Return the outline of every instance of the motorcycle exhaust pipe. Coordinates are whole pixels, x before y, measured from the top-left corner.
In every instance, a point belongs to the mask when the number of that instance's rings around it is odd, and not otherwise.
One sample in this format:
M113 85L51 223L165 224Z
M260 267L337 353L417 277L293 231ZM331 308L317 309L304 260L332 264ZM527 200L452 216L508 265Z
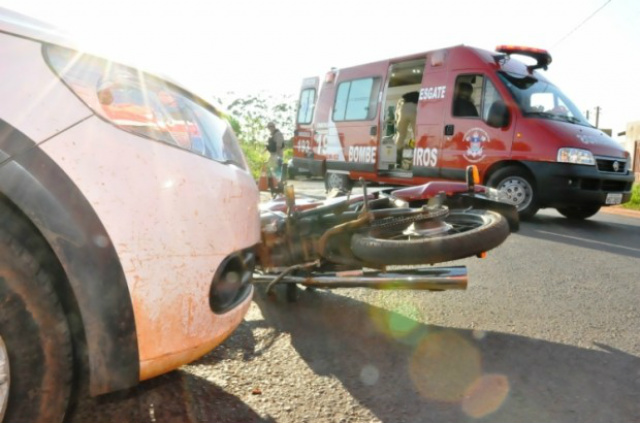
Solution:
M401 289L437 291L452 290L463 290L467 288L468 279L466 266L445 267L413 268L383 272L379 271L365 271L361 270L332 273L318 273L308 276L297 276L287 275L276 283L297 284L308 287L332 289L337 288ZM271 283L275 279L275 275L254 274L253 283Z

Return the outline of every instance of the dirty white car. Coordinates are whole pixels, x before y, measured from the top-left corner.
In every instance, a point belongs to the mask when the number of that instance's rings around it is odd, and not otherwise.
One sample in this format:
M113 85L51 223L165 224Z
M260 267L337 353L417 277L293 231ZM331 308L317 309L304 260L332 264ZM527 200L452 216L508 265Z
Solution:
M258 192L233 132L215 108L174 82L113 61L79 51L72 41L51 27L5 9L0 9L0 252L0 422L58 422L63 419L74 385L95 395L126 388L198 358L219 344L239 325L251 301L252 247L259 241Z

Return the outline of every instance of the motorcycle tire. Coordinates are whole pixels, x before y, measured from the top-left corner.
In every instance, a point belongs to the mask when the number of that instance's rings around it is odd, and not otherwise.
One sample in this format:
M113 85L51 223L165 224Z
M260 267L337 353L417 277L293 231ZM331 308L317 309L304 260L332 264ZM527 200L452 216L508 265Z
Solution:
M487 210L472 210L464 211L452 210L444 221L450 226L449 230L433 236L417 237L404 236L402 227L394 232L388 232L383 235L376 234L372 231L354 234L351 240L351 249L354 255L365 262L386 265L408 265L431 264L460 259L477 255L497 247L506 239L510 232L507 220L498 213Z

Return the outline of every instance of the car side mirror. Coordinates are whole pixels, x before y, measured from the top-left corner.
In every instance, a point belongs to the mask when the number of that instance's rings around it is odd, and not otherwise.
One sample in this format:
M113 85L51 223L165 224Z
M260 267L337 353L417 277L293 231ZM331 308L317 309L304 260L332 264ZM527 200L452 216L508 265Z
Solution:
M486 121L487 125L496 128L503 128L509 125L510 117L510 113L508 108L506 104L501 100L496 100L491 106L488 113Z

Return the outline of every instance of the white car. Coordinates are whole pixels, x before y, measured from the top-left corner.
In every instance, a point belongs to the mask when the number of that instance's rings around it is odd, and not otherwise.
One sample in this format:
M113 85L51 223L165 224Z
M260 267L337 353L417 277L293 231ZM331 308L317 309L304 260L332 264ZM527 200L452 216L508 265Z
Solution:
M251 276L254 264L254 248L260 237L257 187L230 126L211 105L174 82L117 62L78 51L73 42L51 27L5 9L0 9L0 280L0 422L61 422L75 384L95 395L123 389L197 359L222 342L241 323L252 298Z

